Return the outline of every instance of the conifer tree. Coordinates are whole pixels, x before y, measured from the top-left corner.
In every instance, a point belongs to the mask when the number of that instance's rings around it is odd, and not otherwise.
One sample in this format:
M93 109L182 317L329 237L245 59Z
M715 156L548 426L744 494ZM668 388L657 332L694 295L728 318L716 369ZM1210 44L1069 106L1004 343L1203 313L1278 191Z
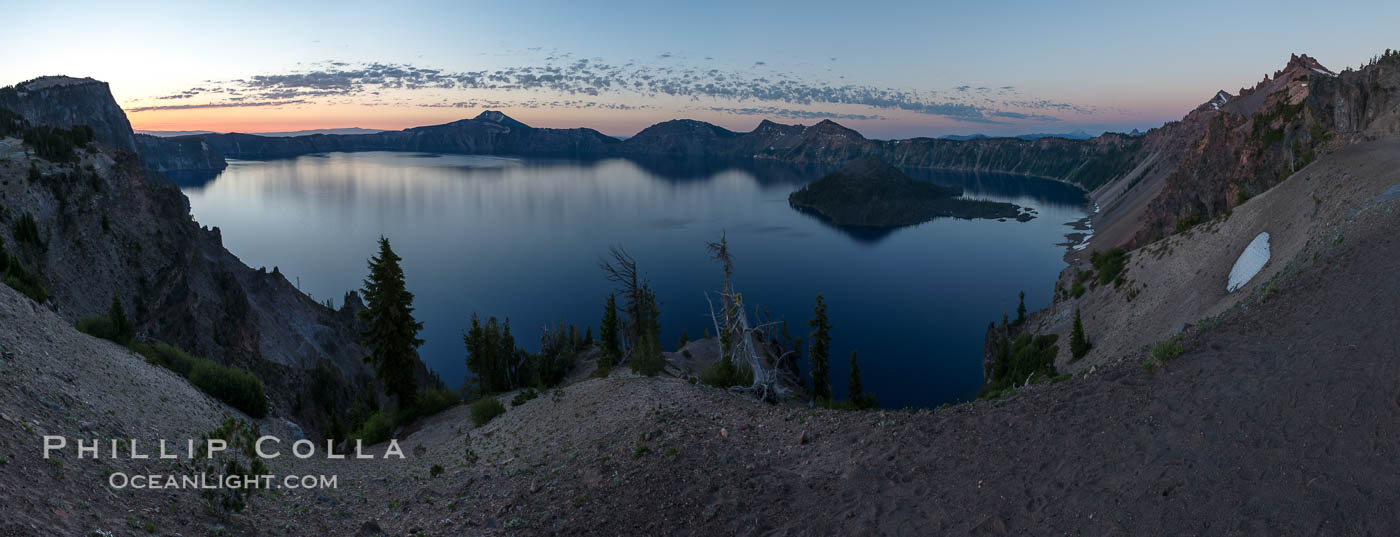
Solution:
M401 258L393 252L388 239L381 236L379 240L379 253L368 261L370 275L364 282L363 294L368 307L359 314L368 326L360 335L363 342L370 350L364 361L371 365L388 392L397 398L401 409L410 408L414 402L417 388L415 376L417 361L417 349L424 341L417 336L423 325L413 318L413 294L406 290L403 271L400 265Z
M831 327L827 318L826 309L822 295L818 293L814 310L814 317L807 323L812 329L811 336L812 342L809 354L812 367L811 373L813 380L813 397L816 402L831 401L832 395L829 380L829 356L830 336L829 331Z
M858 362L858 352L853 350L851 354L850 365L850 384L849 389L851 402L858 408L863 408L862 403L864 399L863 389Z
M665 358L660 345L660 332L659 309L654 292L647 283L643 283L638 297L639 303L638 311L639 317L637 325L640 332L638 344L633 351L631 359L631 367L635 372L648 376L654 376L658 374L664 369Z
M1019 304L1017 308L1017 315L1016 324L1020 324L1026 319L1027 309L1025 305L1025 294L1023 290L1019 294Z
M1079 359L1086 355L1092 346L1084 332L1079 309L1076 307L1070 343L1072 354L1074 359Z
M676 346L676 350L679 351L686 346L689 341L688 334L683 328Z
M611 367L617 364L621 356L621 329L615 294L609 294L607 299L603 318L601 322L599 338L604 356L600 358L600 367Z
M113 341L123 345L129 344L134 339L135 331L134 327L124 313L124 309L118 296L114 294L113 299L108 315L112 328Z

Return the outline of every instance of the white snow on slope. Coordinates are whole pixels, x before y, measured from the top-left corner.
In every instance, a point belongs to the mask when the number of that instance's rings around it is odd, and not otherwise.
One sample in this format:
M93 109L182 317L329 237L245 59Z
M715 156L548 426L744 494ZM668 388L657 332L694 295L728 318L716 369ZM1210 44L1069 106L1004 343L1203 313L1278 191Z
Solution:
M1230 273L1227 285L1227 292L1232 292L1244 286L1266 265L1270 258L1269 232L1260 232L1249 244L1240 255Z

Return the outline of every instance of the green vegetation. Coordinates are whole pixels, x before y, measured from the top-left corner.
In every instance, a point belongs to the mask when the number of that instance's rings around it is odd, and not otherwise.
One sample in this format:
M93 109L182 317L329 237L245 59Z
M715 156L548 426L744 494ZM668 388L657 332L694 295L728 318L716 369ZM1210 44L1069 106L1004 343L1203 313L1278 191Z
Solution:
M1057 376L1054 361L1059 349L1056 343L1058 337L1054 334L1033 336L1029 334L1021 334L1013 341L1008 342L1004 331L994 351L993 382L984 388L982 396L986 398L993 398L1005 390L1013 388L1021 383L1035 380L1041 377L1052 378ZM1007 327L1004 322L1003 331Z
M467 352L466 365L476 377L468 382L480 394L498 393L524 387L546 389L561 383L575 365L578 353L587 348L576 327L564 327L562 320L544 333L539 353L530 353L515 346L515 338L511 335L509 318L503 322L491 316L484 324L477 315L473 315L470 328L462 337Z
M860 369L858 363L858 351L851 351L850 370L849 398L851 405L860 410L878 408L878 400L874 394L864 392Z
M831 337L829 333L831 326L827 317L823 296L819 293L816 298L816 305L814 309L814 316L807 324L812 328L811 337L812 342L809 353L812 369L811 373L813 382L813 398L817 401L828 401L832 399L832 393L829 381L829 353Z
M1027 309L1025 303L1025 292L1020 290L1019 297L1019 303L1016 311L1017 313L1017 317L1015 323L1019 325L1026 320Z
M394 422L384 411L376 411L370 415L360 427L351 435L350 439L362 441L366 445L374 445L388 440L392 434Z
M444 472L444 468L440 465L435 464L431 466L429 473L431 478L435 478L439 476Z
M621 329L615 294L609 294L605 306L604 316L601 323L599 340L602 348L602 355L599 359L599 368L610 368L617 365L621 359Z
M370 351L364 360L372 366L388 392L397 398L400 408L410 408L414 402L417 388L415 373L418 364L417 349L424 341L416 336L424 325L413 318L413 294L406 290L403 271L399 263L402 259L394 253L387 238L380 236L378 255L369 260L370 275L364 282L365 287L362 293L369 307L359 313L367 328L360 336Z
M78 125L70 129L54 128L44 126L32 127L25 132L23 138L25 144L31 146L39 157L52 162L70 162L78 160L73 149L85 147L95 139L93 130L88 125Z
M688 335L684 329L682 330L675 348L678 352L682 349L688 344L689 340Z
M729 357L725 357L702 370L699 377L699 382L709 386L721 388L727 388L735 386L751 386L753 382L753 370L748 364L735 364Z
M417 416L428 416L436 414L456 406L461 403L460 395L455 391L439 386L431 386L419 391L414 409Z
M32 247L38 250L44 250L44 244L40 236L37 224L31 214L25 212L18 220L14 227L14 232L15 240L23 247Z
M1084 332L1080 311L1076 307L1071 337L1070 345L1073 358L1077 360L1083 357L1093 347Z
M505 407L495 397L485 397L476 401L471 408L471 414L473 422L477 427L483 426L496 417L506 412Z
M648 283L643 283L639 295L637 309L639 316L636 321L639 331L639 338L637 346L633 350L630 363L632 371L647 376L655 376L663 371L666 361L659 342L661 328L659 320L659 309L655 294Z
M48 299L47 291L42 284L38 275L24 267L19 258L11 256L5 248L3 241L0 241L0 277L6 285L18 291L36 302L43 303Z
M1175 225L1175 229L1176 233L1182 233L1201 223L1203 221L1203 217L1199 214L1192 214L1184 218L1178 220Z
M518 392L511 402L512 407L523 405L527 402L536 398L539 396L539 392L532 388L528 388Z
M129 344L130 349L144 356L148 362L168 369L188 379L195 387L254 418L261 418L267 415L268 401L261 383L251 373L218 364L205 358L194 356L170 345L159 343L152 344L134 341Z
M1158 341L1149 346L1149 352L1148 361L1143 365L1146 367L1160 366L1168 360L1176 357L1184 353L1185 348L1181 340L1181 335L1180 334Z
M106 339L122 345L128 345L133 341L135 334L135 329L125 314L120 298L114 295L108 314L104 316L91 316L80 319L76 325L77 330L99 338Z
M1097 273L1097 283L1102 286L1112 282L1116 287L1123 283L1126 272L1125 268L1129 257L1126 251L1120 247L1116 247L1103 252L1091 252L1090 260Z
M22 135L28 128L28 122L20 115L7 108L0 107L0 137L5 137L17 135ZM6 92L14 92L13 87L8 86L4 88L0 88L0 100L4 100L3 97Z

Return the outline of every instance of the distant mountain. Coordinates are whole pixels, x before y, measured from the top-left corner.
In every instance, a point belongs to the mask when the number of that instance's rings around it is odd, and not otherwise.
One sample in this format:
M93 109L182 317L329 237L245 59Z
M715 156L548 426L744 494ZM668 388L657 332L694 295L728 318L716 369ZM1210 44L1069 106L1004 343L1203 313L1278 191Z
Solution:
M164 138L184 136L190 136L208 134L214 134L216 131L200 130L174 131L150 130L144 130L138 129L134 131L137 135L146 135L160 138Z
M246 133L269 137L289 137L319 134L372 134L386 131L382 129L368 129L357 127L316 129L292 131L268 132L260 132ZM177 131L145 130L135 130L136 133L162 138L166 138L210 134L219 134L215 131L203 130Z
M545 155L587 155L612 154L621 142L592 129L552 129L531 127L496 111L486 111L474 118L444 124L368 134L318 134L278 137L237 133L200 135L201 139L228 158L263 159L287 157L312 153L343 151L416 151L482 154Z
M961 135L947 135L939 137L939 139L962 141L995 138L1014 138L1024 140L1036 140L1044 138L1060 138L1074 140L1086 140L1094 137L1081 129L1070 133L1035 133L1010 136L991 136L983 134Z

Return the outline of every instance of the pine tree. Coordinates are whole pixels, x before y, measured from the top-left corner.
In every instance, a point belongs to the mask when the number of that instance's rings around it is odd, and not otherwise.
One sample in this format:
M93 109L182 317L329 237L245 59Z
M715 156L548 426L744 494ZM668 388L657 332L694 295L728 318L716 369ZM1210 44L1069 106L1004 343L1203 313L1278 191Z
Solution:
M364 284L363 294L368 306L360 315L367 325L367 329L360 334L362 341L371 349L364 361L371 365L388 392L397 398L401 409L409 409L414 402L417 388L415 374L417 362L417 349L424 341L417 336L423 325L413 318L413 294L406 290L403 271L400 265L401 258L393 252L387 238L380 236L378 255L368 261L370 273Z
M1086 355L1092 346L1084 332L1079 309L1076 307L1071 337L1071 350L1074 359L1079 359Z
M594 345L594 341L591 329L591 325L586 325L585 331L582 343L584 349L590 348Z
M621 330L615 294L609 294L607 299L603 318L601 322L599 338L603 353L599 363L599 367L611 367L616 365L620 359L622 352L620 342Z
M686 346L689 341L688 335L685 329L682 329L678 342L676 346L676 350L679 351Z
M828 360L829 356L830 336L829 331L831 327L828 321L823 296L818 293L814 310L814 317L807 323L812 329L811 337L812 341L809 356L812 368L811 374L813 379L813 399L820 402L831 401L832 395L829 380L829 369Z
M863 389L858 362L858 352L853 350L851 354L850 365L850 375L849 396L852 403L858 408L863 408L862 403L864 399Z
M659 309L654 292L647 283L643 283L639 295L639 306L637 310L640 316L637 324L640 331L638 346L632 351L631 366L634 372L648 376L654 376L658 374L664 369L665 359L659 341L661 328L659 318Z
M113 299L108 315L112 328L113 341L123 345L129 344L134 339L135 331L134 327L124 313L124 309L118 296L114 294Z
M1027 309L1025 305L1025 294L1023 290L1019 294L1019 304L1017 308L1017 315L1016 324L1020 324L1026 319Z

